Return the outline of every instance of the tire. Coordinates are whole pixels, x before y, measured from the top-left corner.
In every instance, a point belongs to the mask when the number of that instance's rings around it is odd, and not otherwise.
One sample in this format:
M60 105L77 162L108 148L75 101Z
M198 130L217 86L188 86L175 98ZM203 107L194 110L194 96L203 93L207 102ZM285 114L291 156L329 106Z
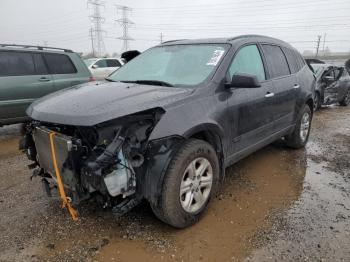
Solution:
M342 106L348 106L350 103L350 88L345 95L342 101L341 101L338 103Z
M220 168L217 155L213 147L208 143L204 141L196 139L190 139L184 143L177 153L171 160L165 175L161 192L161 198L157 207L151 204L154 213L160 220L176 228L184 228L196 223L204 212L210 200L215 194L218 185ZM204 172L200 175L199 169L203 168ZM197 175L193 176L194 172ZM181 189L184 192L181 194ZM197 199L202 201L197 201Z
M285 141L287 146L297 149L301 148L305 146L308 140L310 132L312 116L311 108L307 105L305 105L303 109L296 125L293 132L285 137Z
M314 112L320 109L321 105L321 102L320 93L318 92L315 93L314 102L314 106L313 110Z

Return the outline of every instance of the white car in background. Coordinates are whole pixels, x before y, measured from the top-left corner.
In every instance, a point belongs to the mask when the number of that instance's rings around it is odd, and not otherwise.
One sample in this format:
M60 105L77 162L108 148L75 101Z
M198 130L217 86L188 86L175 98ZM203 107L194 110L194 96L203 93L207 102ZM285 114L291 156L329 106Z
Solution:
M97 80L105 79L107 77L113 72L118 69L124 64L122 60L121 59L113 58L93 58L89 59L83 60L92 74Z

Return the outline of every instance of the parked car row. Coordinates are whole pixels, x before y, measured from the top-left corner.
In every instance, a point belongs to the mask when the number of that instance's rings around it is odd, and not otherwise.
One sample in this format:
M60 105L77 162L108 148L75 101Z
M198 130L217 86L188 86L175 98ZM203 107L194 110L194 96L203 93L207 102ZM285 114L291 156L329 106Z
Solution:
M149 202L156 216L161 220L177 228L187 227L198 221L225 175L225 168L257 150L282 137L288 147L295 148L304 147L308 140L313 113L322 104L338 102L342 105L349 105L349 72L342 67L314 63L309 66L295 48L284 42L273 38L253 35L224 39L182 40L165 42L142 53L135 50L124 53L122 59L110 58L87 59L84 63L78 55L70 50L27 46L0 45L0 124L4 124L27 120L25 135L19 146L33 163L29 166L34 169L33 176L40 176L49 196L51 188L57 187L62 200L74 219L78 218L74 207L84 200L95 200L105 208L110 208L117 214L124 214L144 199ZM94 77L107 81L89 83ZM58 90L59 91L40 99L35 99Z

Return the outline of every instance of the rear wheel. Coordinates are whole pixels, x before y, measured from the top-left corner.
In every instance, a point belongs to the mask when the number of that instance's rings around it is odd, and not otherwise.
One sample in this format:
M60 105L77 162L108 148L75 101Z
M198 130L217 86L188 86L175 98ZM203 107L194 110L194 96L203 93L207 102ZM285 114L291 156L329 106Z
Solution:
M350 103L350 89L349 89L344 97L342 101L341 101L338 103L342 106L348 106Z
M297 123L293 132L289 135L285 137L285 139L287 146L298 149L304 147L307 143L310 132L312 116L311 108L307 105L305 105L303 109L300 117Z
M166 172L162 189L160 202L158 206L152 206L153 211L157 217L169 225L179 228L183 228L191 225L198 221L208 204L216 189L219 176L219 162L215 151L211 145L204 141L195 139L191 139L184 144L172 159Z

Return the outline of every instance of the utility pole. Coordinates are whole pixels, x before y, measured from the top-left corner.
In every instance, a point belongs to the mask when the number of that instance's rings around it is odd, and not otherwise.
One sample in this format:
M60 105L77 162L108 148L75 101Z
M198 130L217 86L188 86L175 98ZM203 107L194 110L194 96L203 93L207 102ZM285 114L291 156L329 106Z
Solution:
M325 47L326 37L326 33L324 33L323 44L323 56L325 56Z
M316 53L315 58L319 57L318 56L320 44L321 39L321 35L316 36L318 37L316 49Z
M94 40L93 29L92 27L91 27L89 31L89 34L91 42L92 54L94 58L95 56Z
M104 23L105 19L101 16L100 11L100 7L103 6L104 8L104 3L99 0L89 0L87 1L88 7L90 4L93 8L93 14L89 16L93 24L93 27L90 32L91 38L93 38L92 42L93 44L93 54L98 56L102 56L105 52L105 47L103 39L103 33L106 33L105 32L102 28L101 24Z
M163 41L163 33L161 31L160 36L160 42L162 45Z
M128 20L128 15L132 10L131 8L126 6L116 5L117 11L117 17L118 15L118 11L122 13L121 14L122 18L116 20L121 26L123 30L123 35L120 37L117 38L123 40L123 43L122 52L128 51L129 47L129 41L135 39L132 39L129 35L129 29L133 23L129 18Z

